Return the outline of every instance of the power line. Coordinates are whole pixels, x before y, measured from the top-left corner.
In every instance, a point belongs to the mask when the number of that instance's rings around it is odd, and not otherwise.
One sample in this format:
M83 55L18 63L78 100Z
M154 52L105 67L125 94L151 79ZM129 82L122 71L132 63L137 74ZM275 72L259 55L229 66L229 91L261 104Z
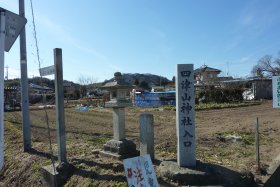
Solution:
M39 69L41 68L41 64L39 50L37 36L36 27L35 23L34 14L32 0L30 0L31 8L32 17L33 31L33 36L35 41L36 53L37 58L39 65Z

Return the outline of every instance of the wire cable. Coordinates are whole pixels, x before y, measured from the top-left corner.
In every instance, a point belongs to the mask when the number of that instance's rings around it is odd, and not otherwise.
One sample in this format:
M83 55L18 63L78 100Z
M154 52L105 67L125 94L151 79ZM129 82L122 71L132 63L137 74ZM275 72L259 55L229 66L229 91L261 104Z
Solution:
M50 128L49 123L49 119L47 111L46 103L45 99L43 99L44 111L45 115L45 119L47 126L48 138L49 142L49 146L51 158L52 166L53 166L54 174L56 173L55 163L54 159L52 143L51 138ZM39 48L38 44L36 28L34 12L32 0L30 0L31 11L32 15L33 33L34 41L35 39L36 48L36 52L38 63L39 69L41 69L41 63L40 59ZM43 87L42 78L41 74L40 73L41 85ZM55 186L57 186L56 177L54 179ZM43 93L43 96L46 97L46 93Z

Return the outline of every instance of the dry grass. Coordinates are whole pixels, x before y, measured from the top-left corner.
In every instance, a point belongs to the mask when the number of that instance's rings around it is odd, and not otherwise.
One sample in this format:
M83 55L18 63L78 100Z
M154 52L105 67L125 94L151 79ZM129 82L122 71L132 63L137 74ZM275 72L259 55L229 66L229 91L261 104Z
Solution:
M255 159L254 130L254 126L257 116L260 120L260 138L261 162L263 167L266 167L276 155L280 153L280 128L278 123L280 120L280 111L272 108L270 101L255 106L236 108L231 108L216 110L204 110L196 112L197 159L206 162L214 163L239 170L245 170L254 172ZM65 118L67 137L67 152L69 162L73 164L76 169L66 186L126 186L125 179L121 162L100 157L96 150L101 149L103 144L108 140L112 138L112 115L111 111L107 109L97 108L87 111L78 111L73 108L67 108L65 111ZM6 184L22 184L40 186L38 171L40 167L50 164L46 121L43 110L32 110L30 113L32 132L32 139L34 152L30 153L22 153L21 112L13 112L5 113L5 150L6 166L1 178ZM147 111L154 115L155 146L156 158L159 160L172 159L176 158L176 125L175 110L160 108L128 108L126 111L126 130L127 138L131 139L139 146L139 117L142 112ZM48 109L48 118L51 129L52 142L54 143L55 154L57 154L55 123L55 109ZM222 139L227 135L236 135L242 137L241 141L232 142ZM16 173L15 177L11 177L13 172ZM159 178L161 185L165 183ZM157 173L158 168L155 165Z

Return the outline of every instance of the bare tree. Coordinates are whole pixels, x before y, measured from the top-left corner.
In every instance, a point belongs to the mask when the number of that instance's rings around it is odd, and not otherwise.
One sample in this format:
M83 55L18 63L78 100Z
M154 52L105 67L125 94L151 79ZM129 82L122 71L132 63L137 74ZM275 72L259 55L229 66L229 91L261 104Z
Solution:
M91 76L87 77L86 77L82 75L80 75L78 79L78 82L82 85L88 85L96 83L98 79L94 77Z
M271 76L280 75L280 53L277 55L279 56L274 58L274 57L270 55L266 55L260 59L259 58L258 64L253 67L251 72L252 72L253 75L260 76L260 77L265 76Z
M92 90L96 87L95 84L97 82L97 78L91 76L87 77L86 77L82 75L80 75L78 79L78 81L80 85L80 91L81 97L82 97L86 96L87 92Z

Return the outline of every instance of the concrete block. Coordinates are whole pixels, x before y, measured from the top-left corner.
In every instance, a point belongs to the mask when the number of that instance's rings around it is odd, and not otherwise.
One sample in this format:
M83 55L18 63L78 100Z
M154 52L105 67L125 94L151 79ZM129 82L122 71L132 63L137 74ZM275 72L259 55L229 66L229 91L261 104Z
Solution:
M50 187L59 187L64 185L67 181L68 177L72 174L73 170L73 166L72 166L68 164L61 164L55 163L55 170L52 165L45 166L40 169L40 172L42 176L42 180L43 186Z

